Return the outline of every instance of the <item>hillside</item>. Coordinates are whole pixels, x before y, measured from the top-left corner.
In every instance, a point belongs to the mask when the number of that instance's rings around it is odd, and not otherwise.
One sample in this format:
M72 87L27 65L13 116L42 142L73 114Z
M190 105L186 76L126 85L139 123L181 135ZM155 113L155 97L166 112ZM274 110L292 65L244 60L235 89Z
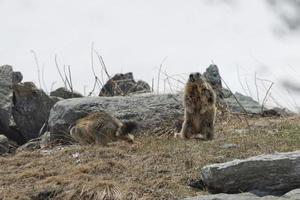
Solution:
M216 139L212 141L198 141L192 140L184 141L174 139L170 133L166 134L139 135L133 145L125 142L116 142L106 147L96 146L81 146L77 145L48 147L33 151L23 151L0 157L0 199L106 199L180 199L206 193L207 192L187 186L194 179L198 178L200 168L207 164L224 162L239 158L245 158L256 155L278 152L286 152L300 149L300 117L275 118L247 117L251 130L247 127L245 119L242 115L229 115L217 121L216 134Z

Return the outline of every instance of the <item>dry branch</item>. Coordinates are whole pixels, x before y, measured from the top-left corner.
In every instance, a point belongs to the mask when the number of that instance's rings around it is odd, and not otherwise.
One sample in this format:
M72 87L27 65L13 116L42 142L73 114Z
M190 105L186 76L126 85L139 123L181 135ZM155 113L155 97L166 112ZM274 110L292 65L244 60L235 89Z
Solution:
M37 70L38 77L39 87L40 88L42 89L41 79L40 70L40 66L39 65L37 56L34 50L30 50L31 53L33 54Z

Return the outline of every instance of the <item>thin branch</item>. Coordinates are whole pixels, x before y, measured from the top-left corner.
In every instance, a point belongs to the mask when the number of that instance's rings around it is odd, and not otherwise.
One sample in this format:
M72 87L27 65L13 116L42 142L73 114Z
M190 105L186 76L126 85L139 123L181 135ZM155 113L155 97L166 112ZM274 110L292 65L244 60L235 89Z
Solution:
M96 54L102 67L104 70L109 80L110 78L111 80L111 77L108 72L107 69L107 68L102 57L99 53L98 51L94 50L94 51Z
M271 89L274 84L273 82L272 82L266 93L266 94L262 102L261 113L263 113L264 109L264 104L265 104L269 93Z
M94 50L94 52L95 52L102 67L108 78L114 86L119 92L122 96L126 95L127 94L123 92L118 85L116 81L112 80L111 76L109 74L106 66L102 57L98 52L99 51Z
M182 81L171 76L167 74L165 74L167 73L162 71L163 74L167 77L175 81L179 82L179 83L184 85L185 83Z
M248 112L247 111L237 98L235 95L236 94L233 94L232 90L231 90L223 78L221 76L221 79L224 83L227 88L228 90L229 88L229 90L233 96L236 101L242 109L245 114L248 115ZM245 117L245 120L249 129L250 131L251 129L251 128L247 119Z
M57 60L57 56L55 53L55 64L58 72L63 83L65 88L67 88L66 80L64 78L60 70Z
M154 91L154 78L152 78L151 90L153 94Z
M168 75L167 78L166 77L171 93L171 97L177 102L178 102L181 107L183 106L179 101L179 100L175 98L176 97L172 95L173 93L173 92L170 81ZM165 73L166 74L167 74L166 70Z
M72 90L71 84L69 79L68 78L66 71L66 67L65 64L63 68L65 79L66 81L70 90Z
M90 96L94 93L97 83L98 79L97 81L98 77L96 75L95 78L94 85L92 90L89 94L88 96Z
M160 81L160 77L161 71L163 64L167 58L166 56L162 61L159 68L158 74L157 87L157 94L159 94L159 89Z
M54 86L57 82L55 81L51 83L50 94L53 90Z
M38 77L39 87L41 90L42 88L41 80L40 69L37 56L34 50L30 50L31 53L33 54L36 65Z
M249 93L249 96L252 97L253 97L251 90L248 83L247 76L245 76L245 81L247 89Z
M240 85L242 88L244 92L247 96L249 96L246 91L246 90L243 85L240 78L239 68L237 65L237 72L238 80L240 84Z
M256 90L257 100L259 104L260 99L259 96L259 92L257 82L257 74L255 71L255 78L254 76L255 80L255 84Z
M48 91L47 85L45 84L44 73L44 64L42 67L42 81L44 89L47 94L49 94Z
M69 81L70 83L70 89L73 95L74 90L73 92L73 89L72 76L71 74L70 65L68 65Z

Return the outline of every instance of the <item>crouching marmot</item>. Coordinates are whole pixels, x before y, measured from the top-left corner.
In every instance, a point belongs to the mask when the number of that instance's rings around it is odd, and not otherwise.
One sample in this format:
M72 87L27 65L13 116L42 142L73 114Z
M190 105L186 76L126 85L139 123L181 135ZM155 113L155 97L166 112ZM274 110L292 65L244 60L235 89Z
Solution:
M104 111L100 111L89 115L76 121L75 125L70 129L70 134L73 139L81 144L99 144L106 145L111 142L117 141L118 139L125 140L129 142L133 142L133 135L129 134L129 133L136 128L137 124L134 122L127 122L121 123L118 119L113 117Z
M214 127L216 111L216 95L214 91L210 85L200 73L191 73L185 86L184 95L184 106L185 110L184 115L184 120L181 129L180 133L176 133L174 137L203 139L208 140L213 139L214 135Z

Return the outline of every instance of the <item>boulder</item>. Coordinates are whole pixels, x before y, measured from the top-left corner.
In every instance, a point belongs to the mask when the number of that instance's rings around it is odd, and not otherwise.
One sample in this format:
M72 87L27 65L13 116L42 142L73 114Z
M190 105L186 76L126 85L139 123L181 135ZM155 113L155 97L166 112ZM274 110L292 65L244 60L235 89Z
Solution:
M262 116L266 117L270 117L274 116L279 117L285 117L293 115L293 112L285 108L280 108L277 107L269 109L264 109L262 113Z
M25 139L25 141L29 141L31 139L39 137L39 132L44 123L48 120L49 115L51 107L57 102L57 98L51 98L47 95L46 95L44 91L38 89L33 83L29 82L21 83L13 86L14 94L14 106L12 110L13 117L15 121L20 132Z
M234 95L234 96L232 95L227 98L225 98L223 102L225 102L233 112L242 113L243 113L243 110L241 106L239 105L234 97L235 96L242 105L246 110L248 113L253 114L261 114L261 106L258 102L254 100L250 97L243 95L240 93L236 92Z
M51 110L48 122L48 129L53 137L55 134L67 136L69 131L68 129L76 120L96 111L103 110L122 120L136 121L140 124L139 128L142 132L152 130L159 128L164 124L170 125L170 127L174 127L174 123L179 131L181 128L183 112L182 99L182 93L177 94L162 94L158 95L150 94L140 94L124 96L104 97L90 97L70 99L63 100L56 103ZM222 100L227 104L231 105L235 112L243 112L233 97ZM246 102L239 99L247 111L251 112L253 107Z
M138 123L138 128L141 133L153 130L158 127L161 127L165 124L172 124L173 126L174 119L178 119L183 112L181 102L176 99L181 99L178 94L176 95L170 95L166 94L162 95L142 94L138 95L133 95L121 97L120 96L112 97L91 97L71 99L64 100L57 102L51 110L48 122L49 129L51 134L51 140L56 138L56 135L67 137L69 131L68 128L78 119L100 110L104 110L122 121L134 121Z
M281 195L294 189L300 188L300 150L295 152L283 153L278 153L274 154L257 156L242 160L235 160L230 162L205 166L201 170L201 178L203 183L208 189L210 191L214 193L238 193L241 191L254 193L261 196L270 195Z
M222 80L219 71L218 66L214 64L211 64L206 70L203 74L204 76L211 85L216 92L219 97L223 98L222 89Z
M13 84L17 84L22 82L23 78L23 76L21 72L13 72L12 75L12 80Z
M13 100L13 90L12 75L13 71L11 66L6 65L0 67L0 128L5 130L2 131L8 130L10 126L14 126L14 122L12 114Z
M135 93L147 93L151 91L150 87L146 82L142 81L140 81L136 82L133 77L133 75L130 71L130 73L122 74L117 74L115 75L109 80L107 82L103 87L100 92L99 96L122 96Z
M7 137L3 135L0 135L0 155L9 152L9 142Z
M282 196L283 197L269 196L259 197L251 193L247 193L231 194L223 194L225 193L210 195L204 195L196 197L189 198L183 199L186 200L299 200L300 198L300 189L296 189Z
M61 87L55 90L50 93L50 96L59 97L63 99L76 98L83 97L83 95L77 92L72 91L74 92L72 92L66 88L65 87Z
M25 138L20 134L16 128L16 124L13 117L12 113L13 103L13 69L12 67L8 65L3 65L5 66L0 66L0 131L4 133L9 138L19 143L23 143L25 142Z

